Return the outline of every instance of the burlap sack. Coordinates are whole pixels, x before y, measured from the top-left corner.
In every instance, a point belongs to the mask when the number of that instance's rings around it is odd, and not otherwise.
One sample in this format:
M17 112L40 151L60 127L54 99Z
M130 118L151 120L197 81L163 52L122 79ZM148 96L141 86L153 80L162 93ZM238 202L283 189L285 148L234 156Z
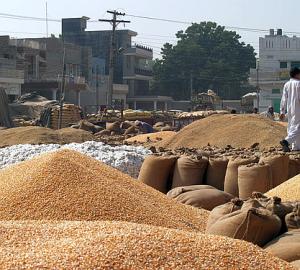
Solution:
M87 131L94 133L96 133L97 129L96 131L95 125L85 120L81 120L79 124L79 129Z
M133 126L134 126L134 124L128 121L125 121L121 123L120 128L123 129L127 130L128 129Z
M206 171L207 166L208 162L207 159L194 160L189 157L182 157L177 160L177 161L175 165L174 173L172 183L172 189L178 187L182 186L199 185L203 184L203 178Z
M106 125L106 129L114 132L119 133L121 129L120 126L120 122L116 121L118 122L111 123L107 123Z
M207 224L207 228L212 226L216 221L226 215L234 212L240 210L243 204L243 201L237 198L233 199L227 203L214 208L210 213L209 218Z
M291 265L297 269L300 269L300 260L295 261L291 262Z
M160 156L152 155L148 157L147 156L142 165L138 179L138 180L155 189L163 193L168 193L168 180L177 158L173 156Z
M232 158L230 159L227 167L224 185L224 191L233 195L234 196L238 197L239 196L238 185L238 167L240 166L249 164L257 162L257 158L255 157L243 158L240 157L236 158Z
M281 220L275 215L274 215L269 211L265 209L259 209L253 208L247 211L239 210L225 216L217 220L212 226L208 227L206 232L210 234L226 236L231 238L243 240L250 242L257 245L261 247L273 239L279 234L281 227Z
M249 165L239 166L238 171L238 181L239 197L242 199L247 199L251 197L254 191L259 192L265 193L272 189L273 185L272 184L272 171L270 165L260 164L247 164Z
M288 262L292 262L298 260L300 260L300 230L292 230L282 235L268 243L264 248L265 250L269 252L275 256L280 258Z
M251 199L253 198L249 199L245 201L244 202L241 208L242 211L248 211L253 208L259 209L257 208L264 208L265 210L265 207L261 204L259 200L255 199Z
M269 200L269 201L265 203L265 207L274 214L276 215L284 221L286 215L294 211L295 203L291 202L282 202L281 199L282 198L274 197Z
M213 188L204 189L200 186L198 190L188 191L189 192L184 192L175 197L175 200L181 203L192 206L198 208L202 208L210 211L214 209L216 207L224 204L232 200L233 196L229 194L214 188L212 189Z
M124 135L128 135L137 133L137 131L135 127L133 126L132 126L127 129L126 130L124 134Z
M298 175L299 173L300 175L300 158L298 158L294 156L290 156L289 159L289 174L288 179L290 179Z
M192 191L206 189L204 190L211 189L215 189L214 187L207 185L192 185L194 186L190 186L178 187L171 190L167 193L167 196L171 198L175 198L179 196L180 194Z
M293 210L294 211L290 213L285 216L285 221L288 231L293 230L300 229L300 203L298 204L297 204Z
M220 190L224 190L224 184L227 167L229 160L226 158L217 158L219 159L214 158L210 158L209 161L206 176L205 182L206 184L214 187Z
M272 176L273 188L281 184L287 180L288 180L289 172L289 157L286 155L270 155L272 156L261 157L260 162L262 162L268 165L270 165L272 172Z

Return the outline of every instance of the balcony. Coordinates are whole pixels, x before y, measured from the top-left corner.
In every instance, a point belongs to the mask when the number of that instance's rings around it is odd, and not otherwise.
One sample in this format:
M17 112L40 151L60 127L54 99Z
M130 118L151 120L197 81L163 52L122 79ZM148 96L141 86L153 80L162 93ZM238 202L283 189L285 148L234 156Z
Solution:
M139 45L135 44L137 45L130 47L132 48L127 48L124 53L125 56L136 56L141 58L148 59L152 60L153 58L153 49L143 46Z

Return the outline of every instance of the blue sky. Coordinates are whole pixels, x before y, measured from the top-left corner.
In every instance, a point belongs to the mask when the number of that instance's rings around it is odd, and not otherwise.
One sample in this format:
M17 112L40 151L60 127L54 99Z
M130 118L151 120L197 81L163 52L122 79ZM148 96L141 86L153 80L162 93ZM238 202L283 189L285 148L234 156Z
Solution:
M47 0L48 4L48 17L58 19L65 17L76 17L87 16L94 20L101 18L110 18L110 15L106 14L106 9L113 9L130 14L163 18L192 22L209 21L214 21L222 25L264 29L275 28L283 28L284 31L296 32L300 32L300 24L298 23L299 9L299 0L216 0L212 1L204 0L188 0L182 1L160 0L143 1L123 0L110 0L106 1L96 0ZM185 29L187 25L174 23L170 23L132 18L125 18L131 20L132 24L125 26L141 34L136 38L136 42L153 47L157 56L159 52L161 45L166 42L174 42L175 38L175 33L179 30ZM44 22L16 20L0 17L0 35L11 33L11 37L38 37L46 35L46 26ZM39 17L45 17L45 0L14 0L4 1L2 0L0 13L7 13L19 15ZM256 33L244 31L238 31L244 41L258 49L258 38L264 33ZM61 27L60 23L53 22L49 22L49 33L59 34ZM89 23L88 30L106 29L110 26L105 23ZM120 29L125 28L121 24Z

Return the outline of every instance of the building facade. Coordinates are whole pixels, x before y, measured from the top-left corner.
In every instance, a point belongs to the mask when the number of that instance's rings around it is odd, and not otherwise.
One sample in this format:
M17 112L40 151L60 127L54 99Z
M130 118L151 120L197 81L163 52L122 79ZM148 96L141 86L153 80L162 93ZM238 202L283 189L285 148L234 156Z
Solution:
M136 32L129 30L116 30L116 49L117 47L114 74L114 83L119 85L124 84L128 85L128 91L123 90L122 97L128 94L128 98L133 98L136 96L144 96L149 95L150 80L152 79L152 67L153 53L152 49L142 46L132 44L132 38L136 36ZM79 45L80 46L86 46L92 49L93 58L104 59L105 63L105 76L109 75L109 68L110 58L109 60L111 41L112 31L86 31L87 22L88 18L84 17L80 18L71 18L62 20L62 33L64 41ZM113 99L115 103L120 103L120 89L117 94L113 95ZM106 100L101 99L97 102L100 104L106 104ZM131 101L131 105L134 106L134 101Z
M17 97L21 95L21 88L24 81L24 60L18 56L17 47L14 45L9 36L0 36L0 87L5 89L10 101L13 101Z
M293 67L300 67L300 38L295 36L291 37L282 34L282 29L278 29L275 34L275 30L271 29L269 35L259 38L259 57L256 69L250 69L250 83L259 89L259 111L262 112L267 110L269 106L273 106L276 112L280 112L280 104L283 86L289 79L289 70Z

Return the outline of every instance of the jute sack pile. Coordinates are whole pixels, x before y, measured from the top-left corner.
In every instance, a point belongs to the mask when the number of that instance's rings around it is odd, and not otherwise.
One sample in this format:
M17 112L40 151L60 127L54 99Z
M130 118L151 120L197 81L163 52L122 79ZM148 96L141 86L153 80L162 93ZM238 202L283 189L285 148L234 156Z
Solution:
M170 191L168 194L169 197L173 197L178 202L198 208L206 209L210 211L216 207L224 204L230 201L233 197L233 196L225 192L219 190L212 187L203 186L199 185L200 186L192 186L194 190L188 190L188 187L184 187L187 189L181 189L181 193L177 191ZM173 195L176 194L176 196ZM181 188L176 188L179 189Z
M172 183L172 188L174 188L182 186L199 185L203 184L203 180L206 170L208 162L208 160L203 158L199 159L193 159L190 157L183 156L178 159L175 165L174 173Z
M300 229L300 204L297 204L294 209L293 212L290 213L285 216L285 221L288 231L299 229Z
M256 157L245 157L247 158L239 157L232 157L229 161L226 172L225 180L224 185L224 191L231 194L236 197L240 196L239 195L238 184L238 167L240 166L258 162Z
M300 175L300 159L299 157L291 156L289 158L289 174L288 179L290 179L298 175L299 173Z
M224 184L227 167L229 160L226 158L210 158L208 164L205 183L208 185L212 186L220 190L224 190Z
M209 218L207 224L207 229L211 227L214 223L224 216L228 214L232 213L238 210L240 210L243 204L243 201L237 198L234 199L227 203L214 208L210 213Z
M269 252L275 256L280 258L288 262L292 262L298 260L300 260L300 230L294 230L286 233L280 236L269 243L264 247L265 250Z
M286 155L271 155L269 156L261 157L260 162L262 162L268 165L270 165L272 172L272 176L273 188L281 184L287 180L288 180L289 172L289 157Z
M177 158L173 156L161 156L151 155L146 158L142 165L138 179L138 180L151 187L163 193L168 193L168 183L170 176L171 172L172 172Z
M210 226L207 226L206 232L210 234L227 236L231 238L244 240L255 244L262 247L277 236L281 229L281 222L280 218L273 214L269 211L263 208L251 208L248 210L238 210L222 217L218 219L215 223Z
M272 189L272 172L270 166L262 163L258 164L251 164L238 167L238 180L239 198L243 199L247 199L251 197L253 192L260 192L264 193Z

